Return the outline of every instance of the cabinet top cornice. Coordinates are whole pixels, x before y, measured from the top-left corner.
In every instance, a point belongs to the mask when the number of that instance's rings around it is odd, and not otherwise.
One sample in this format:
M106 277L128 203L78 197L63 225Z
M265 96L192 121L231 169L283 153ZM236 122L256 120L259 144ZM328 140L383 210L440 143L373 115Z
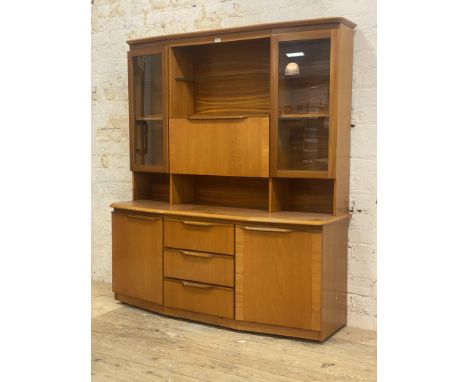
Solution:
M283 22L252 25L228 28L192 32L157 36L128 40L127 43L131 46L150 43L167 41L168 40L177 40L196 37L205 37L215 35L245 32L253 32L271 29L288 28L317 25L344 24L351 28L355 28L356 24L345 18L341 17L333 17L331 18L324 18L301 20Z

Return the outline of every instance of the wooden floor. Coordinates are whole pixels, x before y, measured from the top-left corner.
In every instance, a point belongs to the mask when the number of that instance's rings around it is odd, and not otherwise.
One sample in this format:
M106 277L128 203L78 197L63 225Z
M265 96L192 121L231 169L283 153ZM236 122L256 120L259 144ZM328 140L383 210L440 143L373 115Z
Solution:
M132 381L268 381L376 381L376 332L344 328L323 344L313 342L240 332L166 317L114 301L110 285L94 282L92 289L92 381Z

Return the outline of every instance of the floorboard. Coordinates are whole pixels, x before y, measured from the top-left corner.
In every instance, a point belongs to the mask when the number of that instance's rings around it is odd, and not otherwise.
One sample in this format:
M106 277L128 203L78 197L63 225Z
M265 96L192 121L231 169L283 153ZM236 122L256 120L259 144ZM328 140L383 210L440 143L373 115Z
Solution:
M155 314L114 301L109 283L92 282L92 373L94 382L109 381L233 381L271 382L324 381L376 381L376 332L345 327L323 344L309 341L235 331Z

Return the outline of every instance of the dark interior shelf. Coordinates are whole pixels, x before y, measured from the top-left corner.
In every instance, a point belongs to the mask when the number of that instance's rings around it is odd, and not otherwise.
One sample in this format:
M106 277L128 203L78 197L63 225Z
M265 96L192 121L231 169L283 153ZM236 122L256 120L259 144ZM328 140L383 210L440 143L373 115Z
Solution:
M279 117L281 119L292 119L313 118L326 118L329 116L328 111L318 111L318 112L298 113L284 114L280 114Z

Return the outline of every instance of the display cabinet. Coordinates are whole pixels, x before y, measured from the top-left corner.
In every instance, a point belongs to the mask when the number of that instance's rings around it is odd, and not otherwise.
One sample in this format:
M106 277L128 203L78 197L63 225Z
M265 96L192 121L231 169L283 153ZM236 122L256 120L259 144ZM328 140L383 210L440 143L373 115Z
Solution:
M327 18L146 38L129 41L128 63L129 71L130 165L133 174L133 201L113 203L113 290L118 300L163 314L241 330L290 336L323 341L346 324L348 196L353 37L355 24L343 18Z

